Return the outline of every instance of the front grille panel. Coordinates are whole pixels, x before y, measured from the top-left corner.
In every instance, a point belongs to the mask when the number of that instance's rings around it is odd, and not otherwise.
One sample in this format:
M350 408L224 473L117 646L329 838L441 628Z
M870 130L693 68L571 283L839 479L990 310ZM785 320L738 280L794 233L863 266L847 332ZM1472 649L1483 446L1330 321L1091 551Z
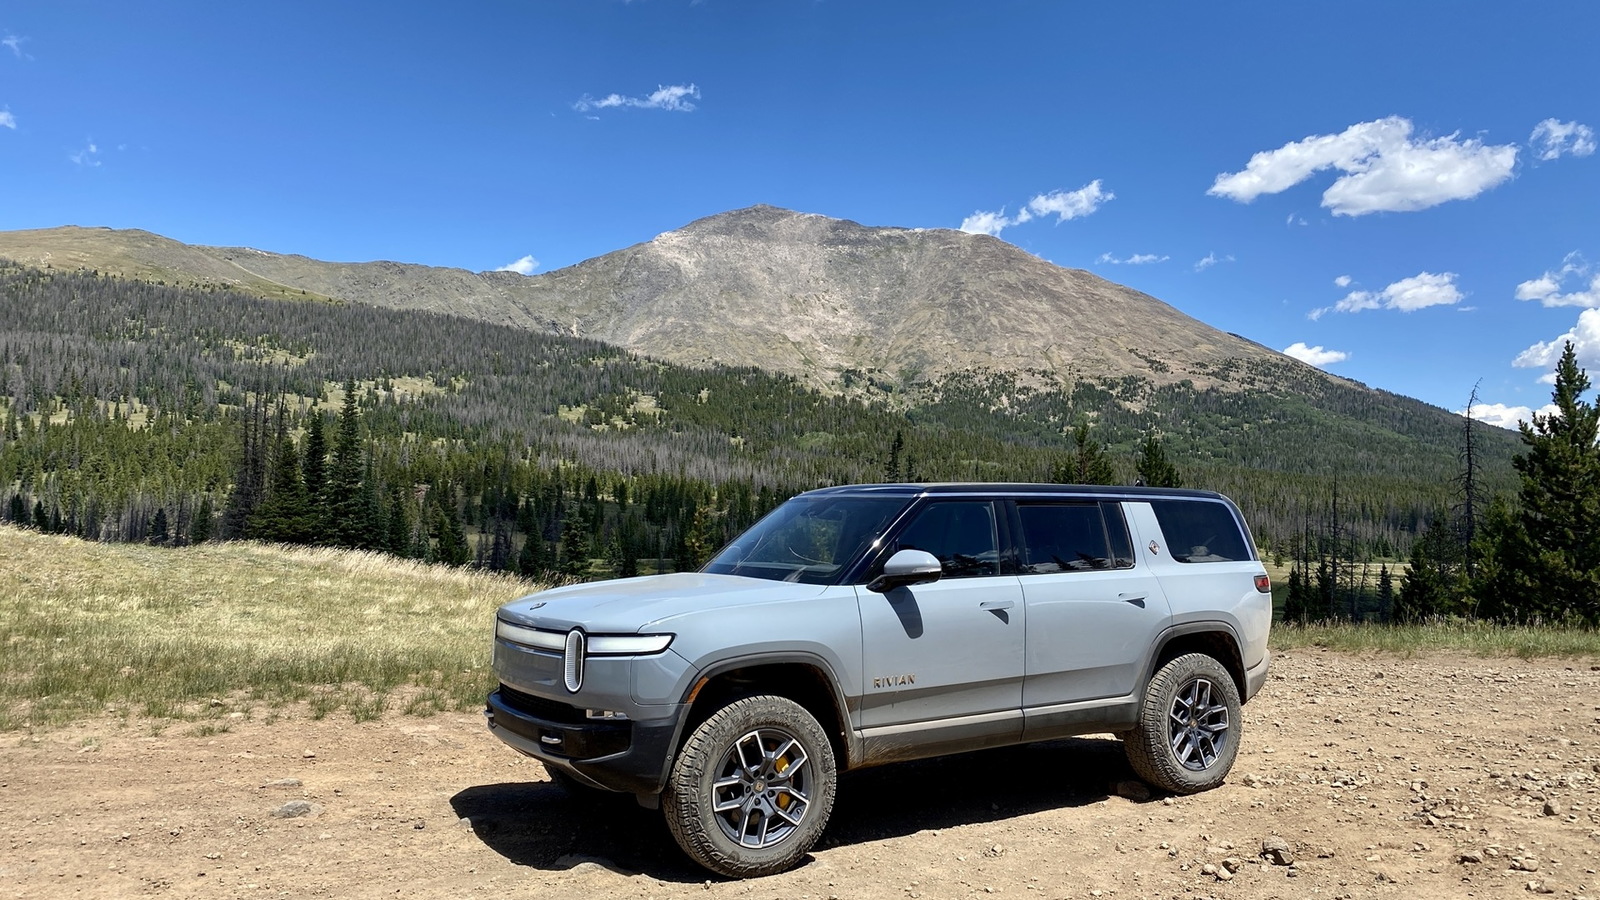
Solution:
M587 724L588 720L584 710L564 703L526 694L502 683L499 690L501 701L507 707L530 716L552 722L575 725Z

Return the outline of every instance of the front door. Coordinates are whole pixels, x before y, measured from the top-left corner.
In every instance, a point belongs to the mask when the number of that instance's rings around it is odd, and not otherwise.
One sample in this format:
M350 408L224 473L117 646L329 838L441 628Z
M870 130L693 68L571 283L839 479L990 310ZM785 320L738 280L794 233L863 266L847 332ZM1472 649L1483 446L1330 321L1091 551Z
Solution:
M1025 609L1017 577L1001 565L998 508L993 501L952 499L932 502L919 511L888 548L889 553L910 548L925 550L940 559L944 573L936 583L894 589L884 594L858 589L863 635L864 690L861 725L866 729L940 722L958 730L1018 734L1022 692Z

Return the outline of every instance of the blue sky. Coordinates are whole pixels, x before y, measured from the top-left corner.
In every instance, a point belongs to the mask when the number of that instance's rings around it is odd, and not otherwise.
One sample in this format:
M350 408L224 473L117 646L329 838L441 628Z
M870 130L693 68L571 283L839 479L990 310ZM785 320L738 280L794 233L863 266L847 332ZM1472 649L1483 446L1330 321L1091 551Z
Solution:
M1200 319L1371 385L1460 410L1476 382L1488 418L1509 419L1549 402L1549 365L1567 335L1600 381L1600 61L1600 3L1578 2L1123 3L674 0L430 3L52 2L0 7L0 230L75 224L146 229L191 243L247 246L338 261L387 259L481 270L514 264L544 272L644 240L715 212L763 202L873 225L983 229L1061 266L1080 267L1147 292Z

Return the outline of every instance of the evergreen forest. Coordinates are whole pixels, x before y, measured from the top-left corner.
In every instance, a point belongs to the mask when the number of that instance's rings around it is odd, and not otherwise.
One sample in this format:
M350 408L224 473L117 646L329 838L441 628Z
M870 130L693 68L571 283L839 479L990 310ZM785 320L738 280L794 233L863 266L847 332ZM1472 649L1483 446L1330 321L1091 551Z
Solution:
M1310 584L1318 561L1346 574L1430 550L1425 537L1460 519L1464 441L1471 442L1469 504L1506 520L1519 482L1519 436L1290 362L1222 365L1194 380L1162 385L1135 378L1062 382L1048 372L968 372L906 386L877 384L870 373L849 373L839 393L753 369L690 369L638 357L608 345L454 317L313 300L272 300L209 286L156 283L0 263L0 515L12 523L99 540L181 544L233 538L356 547L553 578L579 579L693 568L761 514L801 489L850 482L975 480L1174 484L1222 491L1239 502L1268 556L1294 559ZM1349 604L1352 616L1407 614L1394 589L1379 606ZM1347 606L1331 599L1314 611L1338 616ZM1442 601L1423 614L1452 612Z

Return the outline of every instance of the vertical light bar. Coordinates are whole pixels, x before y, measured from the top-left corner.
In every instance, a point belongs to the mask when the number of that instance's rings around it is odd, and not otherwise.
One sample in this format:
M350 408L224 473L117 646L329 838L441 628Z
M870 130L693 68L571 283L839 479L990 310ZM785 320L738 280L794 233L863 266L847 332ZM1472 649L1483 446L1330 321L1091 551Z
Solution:
M564 656L564 682L568 691L575 693L581 688L584 673L585 640L583 632L575 628L567 635Z

